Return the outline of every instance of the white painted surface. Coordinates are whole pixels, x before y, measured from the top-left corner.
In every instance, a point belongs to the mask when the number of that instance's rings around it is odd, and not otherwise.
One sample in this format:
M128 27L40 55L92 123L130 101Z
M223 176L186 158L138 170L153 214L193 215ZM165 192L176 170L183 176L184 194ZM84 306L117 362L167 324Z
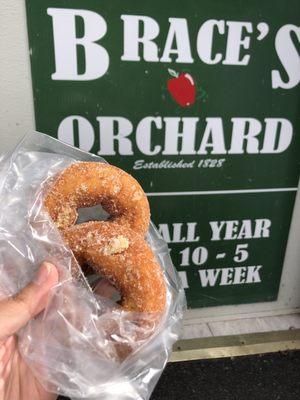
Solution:
M246 319L232 320L216 322L207 323L213 336L218 336L253 333L262 332L278 331L296 329L300 329L300 314L296 314L292 315L286 315L270 317L250 318Z
M26 25L25 4L25 0L1 0L0 15L0 54L1 54L0 67L0 152L6 151L12 148L20 139L24 134L34 129L34 124L33 105L28 48Z
M26 26L25 5L25 0L2 0L0 11L0 52L1 56L0 71L0 152L8 151L16 144L23 135L34 128L34 121L33 106ZM223 316L231 316L240 317L247 315L276 314L280 313L295 312L300 306L300 247L299 243L300 233L300 195L297 198L293 221L284 266L278 301L275 302L234 306L226 306L187 311L185 324L193 324L205 320L219 318Z
M183 337L185 339L201 338L213 336L208 324L209 323L199 323L201 324L190 325L184 326Z
M277 316L245 318L232 320L231 319L197 324L193 325L188 325L184 327L183 338L186 339L212 337L234 335L264 332L278 331L300 329L300 314L292 314L288 315L283 315Z

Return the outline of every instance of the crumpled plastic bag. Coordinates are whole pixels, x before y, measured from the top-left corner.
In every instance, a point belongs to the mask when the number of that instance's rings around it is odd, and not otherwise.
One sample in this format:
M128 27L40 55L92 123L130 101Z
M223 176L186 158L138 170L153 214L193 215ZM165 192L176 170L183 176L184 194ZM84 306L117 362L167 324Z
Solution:
M64 144L48 136L35 132L24 137L15 150L0 159L0 297L12 296L30 282L42 261L47 260L55 264L59 271L59 282L51 291L46 309L19 333L19 347L23 357L39 381L46 390L76 399L119 400L148 400L160 376L171 352L173 343L178 339L181 329L182 316L186 306L183 287L172 263L167 246L152 223L146 238L163 269L167 290L167 306L159 325L155 324L155 315L122 311L114 301L93 293L90 284L82 273L72 253L65 245L59 233L43 207L43 190L48 180L75 161L89 161L106 162L101 158ZM80 220L99 219L99 206L88 209L84 209L80 215ZM120 350L128 350L125 358L120 357ZM74 278L74 268L78 271Z

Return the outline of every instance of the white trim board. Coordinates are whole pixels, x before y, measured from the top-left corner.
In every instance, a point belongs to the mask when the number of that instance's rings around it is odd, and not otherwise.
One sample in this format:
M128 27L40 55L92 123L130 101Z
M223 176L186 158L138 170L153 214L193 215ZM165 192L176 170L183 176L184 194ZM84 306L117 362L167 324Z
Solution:
M233 316L232 319L211 321L188 325L185 325L183 331L183 339L192 339L208 337L217 337L229 335L246 334L253 333L290 330L300 329L300 313L289 314L274 316L254 317L246 318L248 317L236 319Z
M256 193L262 193L285 192L293 192L291 191L297 192L298 188L296 187L288 187L286 188L272 188L252 189L248 189L228 190L224 190L202 191L192 191L170 192L152 192L146 193L148 197L180 196L207 195L213 195L236 194L240 194L249 193L247 194Z
M189 310L185 311L184 322L184 326L213 322L220 321L236 320L250 318L268 317L285 315L298 314L300 313L300 308L278 309L273 309L257 311L255 307L255 311L244 311L239 309L244 305L237 305L238 308L236 313L221 315L214 312L209 313L210 307L204 309L208 311L204 316L199 316L199 309Z

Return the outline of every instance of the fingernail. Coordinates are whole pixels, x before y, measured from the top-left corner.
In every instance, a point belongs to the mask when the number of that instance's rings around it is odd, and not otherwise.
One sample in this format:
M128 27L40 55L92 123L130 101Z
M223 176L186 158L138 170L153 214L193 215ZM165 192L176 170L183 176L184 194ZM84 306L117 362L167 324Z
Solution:
M43 262L36 276L35 280L34 280L36 284L41 285L46 282L49 276L49 275L54 267L53 264L52 264L48 262Z

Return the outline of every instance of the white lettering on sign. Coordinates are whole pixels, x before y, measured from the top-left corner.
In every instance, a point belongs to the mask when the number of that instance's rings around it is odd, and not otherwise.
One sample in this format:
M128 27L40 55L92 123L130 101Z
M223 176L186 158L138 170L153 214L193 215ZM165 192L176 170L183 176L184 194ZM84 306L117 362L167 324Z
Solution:
M159 232L163 238L167 243L173 243L192 242L196 242L200 240L200 236L196 235L197 226L197 222L190 222L186 223L173 223L171 227L169 224L159 224L158 229Z
M162 62L171 62L173 61L170 55L174 54L178 56L173 60L178 63L193 63L193 59L191 53L191 49L190 45L188 29L187 20L183 18L169 18L170 25L164 49L163 54L160 60ZM175 47L172 46L175 42Z
M184 289L188 289L189 287L187 277L187 275L185 271L178 271L178 274L181 281Z
M132 132L133 128L131 123L128 119L121 117L96 117L99 124L99 129L104 133L100 137L100 144L98 154L114 155L117 154L115 150L115 143L119 144L118 145L118 153L122 155L124 154L128 155L132 155L133 153L131 140L127 138Z
M209 222L211 229L211 241L230 240L237 240L259 238L266 238L270 237L271 220L264 218L266 219L256 219L253 221L249 219L242 220L214 221Z
M163 119L165 124L165 145L162 154L166 155L185 154L196 154L195 146L196 132L196 128L199 118L187 118L171 117L167 117ZM179 146L179 139L181 139L181 149ZM180 130L180 122L182 122L182 130Z
M99 125L98 135L100 145L97 153L102 156L119 154L124 155L133 155L134 143L141 154L148 155L155 155L159 154L168 155L181 155L232 154L269 154L282 153L290 146L293 136L293 126L289 120L281 118L265 118L264 124L254 118L231 118L232 126L231 132L224 132L222 119L218 117L206 118L204 132L200 133L199 124L199 118L193 117L160 117L148 116L142 119L134 130L132 123L124 117L116 117L102 116L96 118ZM87 119L83 124L83 117L69 116L62 121L59 127L59 136L69 144L73 144L71 130L75 120L78 119L78 126L79 136L83 138L86 134L90 139L92 126ZM162 136L162 145L152 146L153 138L158 135ZM196 141L199 142L200 135L200 144L196 145ZM83 150L90 150L86 146Z
M240 53L242 48L249 49L250 43L250 36L243 36L245 30L249 33L253 32L252 24L248 22L228 21L226 23L228 30L227 42L225 59L221 62L226 65L248 65L251 56L248 54L240 58ZM219 34L224 35L225 33L225 20L215 20L211 19L203 23L198 32L197 41L197 49L199 57L202 61L208 64L217 64L222 60L223 56L221 53L216 53L213 57L212 52L214 36L217 30Z
M56 70L52 75L52 80L92 80L101 78L108 70L109 64L109 55L106 49L98 43L107 33L107 23L101 15L93 11L80 9L48 8L47 12L52 18L55 64ZM150 16L132 15L123 14L119 16L123 23L123 51L121 61L139 62L142 60L147 62L180 63L194 63L187 18L168 18L169 25L167 34L163 31L163 37L167 39L161 49L156 42L160 34L160 27L157 21ZM220 63L227 65L247 66L250 61L250 46L254 31L258 31L257 40L261 41L269 32L269 26L264 22L257 23L255 30L251 22L243 21L230 21L210 19L199 26L196 42L196 48L199 59L206 64L212 65ZM273 69L271 73L272 88L292 89L300 82L300 56L295 43L294 36L300 41L300 28L290 23L281 27L276 34L275 41L275 49L284 71ZM222 36L226 42L223 52L213 52L214 41ZM78 70L78 49L79 45L84 51L84 59L85 71L81 73ZM79 38L76 34L76 17L81 18L85 33Z
M206 118L206 125L202 140L197 154L208 154L208 149L211 149L211 154L226 154L225 141L223 130L223 124L221 118Z
M250 59L250 55L246 54L241 58L240 54L242 49L249 49L250 45L250 36L245 34L245 32L249 33L253 32L252 24L248 22L229 21L225 24L228 26L228 42L226 52L226 57L222 63L226 65L248 65Z
M156 145L152 150L152 124L158 129L162 128L162 117L147 117L142 119L138 125L136 131L136 142L139 149L146 155L155 155L161 152L161 145Z
M247 276L247 267L235 267L235 271L234 276L232 283L233 284L242 284L246 282Z
M217 29L220 35L225 33L225 26L224 21L219 21L211 19L203 23L198 32L197 41L197 49L199 57L204 63L209 64L216 64L220 62L222 58L222 53L216 53L213 57L212 53L213 41L213 35Z
M124 40L123 55L121 56L121 60L126 61L139 61L142 59L149 62L155 62L159 61L158 54L158 48L156 44L153 40L159 35L159 24L152 18L146 16L124 15L120 17L124 24ZM143 56L140 56L140 47L142 48ZM144 33L141 35L141 31Z
M208 256L208 251L205 247L201 246L197 246L192 252L190 247L185 248L185 249L180 252L182 261L181 260L180 266L189 266L191 262L195 265L200 266L198 265L202 265L207 262Z
M256 154L259 152L259 141L257 137L261 131L261 123L257 119L253 118L232 118L233 126L231 147L228 152L230 154L241 154L246 145L246 152Z
M195 160L187 162L186 162L182 159L177 162L173 162L165 159L160 160L162 161L156 162L145 162L145 160L135 160L132 168L135 170L144 169L172 169L176 168L181 169L189 169L194 168L195 164Z
M71 116L66 118L61 122L59 126L57 135L58 139L71 145L75 147L75 136L78 135L78 142L79 148L85 151L90 151L93 146L94 142L94 131L93 127L88 120L80 116Z
M93 80L102 77L108 69L109 65L109 56L107 51L100 44L95 42L103 38L107 30L107 25L103 17L94 12L86 10L57 8L48 8L47 13L52 17L56 72L52 74L52 80L65 80L84 81ZM80 45L84 50L85 58L84 60L85 70L82 74L78 72L78 58L77 49ZM80 17L84 25L84 35L81 37L76 37L76 28L75 21L76 17Z
M243 263L244 264L249 257L249 243L240 243L235 245L232 259L238 266L211 268L199 269L198 274L201 286L204 287L225 286L257 283L261 282L261 273L262 265L239 266ZM253 219L217 221L208 222L211 228L211 241L216 241L239 240L269 238L271 234L271 220L267 218ZM187 268L206 265L212 259L217 260L224 259L228 256L223 247L218 247L217 253L214 254L214 250L200 245L192 246L188 246L179 251L180 258L178 264L179 269L185 267ZM171 224L161 223L158 227L159 232L167 243L195 243L200 241L199 227L197 222L187 222L185 223L175 223ZM187 285L187 274L182 271L182 275Z
M228 285L247 284L260 283L261 281L260 271L263 266L259 265L257 266L238 267L232 268L222 268L199 270L199 274L200 282L202 287L213 287L218 285L221 286Z
M260 152L261 154L276 153L281 153L286 150L289 146L292 140L293 133L293 129L291 123L287 119L275 118L266 118L265 120L266 124L265 135L264 139L263 146Z
M257 119L251 118L232 118L233 125L232 138L232 145L228 152L230 154L242 154L245 149L248 154L266 153L281 153L287 149L291 142L293 133L293 128L291 124L288 120L279 118L265 118L265 135L261 150L260 149L260 135L262 127L261 123Z
M293 40L292 35L296 35L299 43L300 41L300 28L294 25L288 24L279 29L276 35L275 42L275 46L277 54L285 70L284 75L277 70L272 70L271 74L272 80L272 88L277 89L277 88L290 89L296 86L300 81L300 55ZM288 78L286 81L286 74Z

